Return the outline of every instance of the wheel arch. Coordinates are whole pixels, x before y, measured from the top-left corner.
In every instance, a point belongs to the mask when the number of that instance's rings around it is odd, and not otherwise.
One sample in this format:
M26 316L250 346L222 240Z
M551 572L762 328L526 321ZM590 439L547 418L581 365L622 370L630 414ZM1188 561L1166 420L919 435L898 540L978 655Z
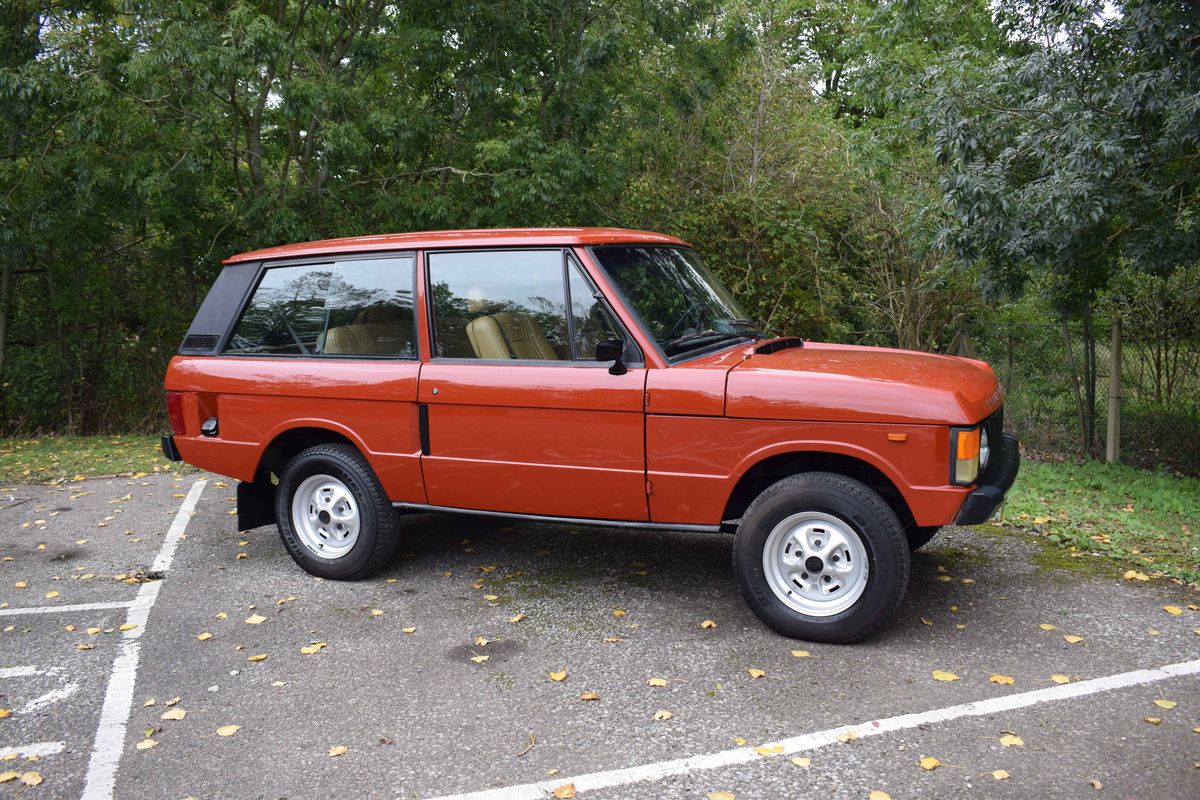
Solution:
M772 484L784 478L805 472L820 471L840 474L860 481L880 494L905 525L914 518L893 466L873 463L868 454L861 452L848 452L840 446L826 443L800 446L758 454L748 459L727 500L722 517L723 522L739 520L754 499Z
M366 458L367 452L362 442L349 430L325 421L301 420L290 423L286 427L273 431L268 443L260 455L256 471L256 481L272 473L279 476L288 462L305 449L320 444L347 444L356 448Z

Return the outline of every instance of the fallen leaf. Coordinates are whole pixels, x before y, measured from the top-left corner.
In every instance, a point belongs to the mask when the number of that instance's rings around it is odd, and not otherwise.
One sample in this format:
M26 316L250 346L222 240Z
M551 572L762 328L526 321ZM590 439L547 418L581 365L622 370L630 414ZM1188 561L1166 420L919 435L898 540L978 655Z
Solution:
M989 680L994 683L1002 685L1014 685L1014 678L1000 674L992 674Z
M1089 779L1089 784L1096 790L1102 790L1103 786L1102 782L1097 779Z
M783 753L783 745L777 745L767 746L756 746L754 749L759 755L766 756Z
M746 671L752 679L757 679L765 676L766 674L765 670L754 668L747 668Z
M485 655L478 655L472 656L469 660L477 664L483 663L489 660L491 656Z
M568 674L567 670L565 667L560 671L548 673L548 678L554 682L562 682L567 678Z
M1177 616L1182 614L1182 609L1177 606L1171 605L1165 605L1161 607L1165 612L1173 616Z
M0 708L0 719L6 718L12 715L12 709Z
M1043 623L1039 625L1040 629L1044 631L1051 631L1056 629L1055 625L1047 623Z
M370 615L376 617L384 615L384 611L380 609L370 609Z
M28 588L28 584L25 580L21 580L14 583L14 587L17 589L24 589Z
M152 707L156 705L156 700L153 698L149 698L143 703L143 707Z
M164 704L168 707L173 706L179 703L182 697L176 696L176 697L166 700Z
M181 707L174 707L169 709L161 715L160 719L166 721L180 721L184 719L186 715L186 711Z
M559 798L559 800L569 800L576 796L576 790L573 783L569 783L560 786L552 790L552 793L555 798Z
M597 701L601 698L598 693L593 691L582 692L579 698L582 701Z
M483 596L484 601L493 602L499 599L499 596L492 594L488 594Z
M335 745L330 747L327 753L328 757L336 757L341 756L348 752L348 747L343 745Z
M97 635L102 632L101 628L95 626L86 628L86 633L89 635Z
M21 775L19 780L26 785L32 787L39 785L44 781L40 773L36 771L27 771Z
M301 654L310 655L317 653L328 646L326 642L314 642L309 645L305 646L300 649Z
M625 616L627 612L622 609L615 609L611 612L613 616L618 617Z
M891 795L881 790L871 790L868 796L868 800L892 800Z
M403 633L408 634L413 634L416 630L416 626L409 626L401 629Z
M150 738L145 738L137 742L135 746L137 750L144 750L152 748L158 745L158 741Z
M860 739L858 732L854 731L848 731L834 737L840 742L846 743Z
M1162 723L1162 719L1158 717L1145 717L1144 720L1146 722L1153 725L1158 725Z
M251 625L257 625L268 620L266 617L256 613L252 615L245 620L245 623Z
M813 760L809 757L801 757L797 756L790 759L790 760L794 765L802 767L809 767Z
M1052 681L1058 684L1066 684L1070 682L1070 678L1068 675L1060 674L1054 674L1050 676Z
M518 623L525 619L526 615L522 613L513 616L508 619L509 623L514 624Z
M19 777L21 773L16 771L6 771L4 772L0 772L0 783L6 783Z
M714 791L706 794L707 800L736 800L736 796L734 793L725 791Z
M920 759L919 764L921 768L927 771L932 771L943 765L938 758L926 756Z
M209 632L203 632L195 637L200 641L207 641L213 639L213 634Z
M924 625L931 626L935 625L933 621L925 617L921 617L920 620Z
M89 643L80 643L75 646L78 651L85 651L94 649L94 645Z
M227 619L228 615L224 612L219 612L214 615L216 619L223 620Z
M790 652L793 657L800 658L810 657L811 653L806 650L792 650Z
M268 658L268 654L264 653L256 654L247 657L247 661L255 663L263 661Z
M1084 637L1078 635L1072 634L1066 634L1062 637L1065 641L1071 644L1076 644L1084 641Z
M125 623L119 626L118 630L124 632L136 629L138 625L134 623Z
M474 640L474 645L481 647L485 646L491 641L482 636L476 636Z
M706 619L699 624L700 629L712 629L717 627L717 623L710 619Z
M956 673L939 670L933 670L931 674L934 680L944 682L951 682L959 680L959 676Z
M667 686L667 680L662 678L654 677L647 680L647 685L651 687L655 687L659 688Z
M45 594L45 598L52 599L56 598L60 596L60 592L56 590L52 590Z
M673 718L673 713L667 710L658 710L653 715L655 720L661 721L668 720Z
M232 736L239 731L241 726L232 724L220 727L216 730L217 735L224 737L228 737Z
M1000 737L999 742L1003 747L1023 747L1024 745L1023 739L1013 734L1006 734Z
M1004 780L1009 779L1010 775L1007 771L1002 769L997 769L999 770L994 770L991 774L994 779L999 780Z
M1136 570L1130 569L1124 573L1123 578L1127 580L1147 581L1150 580L1149 576Z
M1161 708L1169 710L1175 708L1178 702L1169 700L1161 699L1157 699L1153 701L1155 705Z

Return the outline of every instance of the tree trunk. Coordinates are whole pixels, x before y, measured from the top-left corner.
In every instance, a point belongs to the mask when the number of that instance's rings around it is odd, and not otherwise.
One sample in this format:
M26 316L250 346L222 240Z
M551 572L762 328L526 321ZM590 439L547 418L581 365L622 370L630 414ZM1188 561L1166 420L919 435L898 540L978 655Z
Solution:
M12 285L15 277L12 260L5 258L0 273L0 376L2 376L6 357L7 336L10 300L12 292Z
M1081 451L1086 454L1088 452L1087 433L1084 405L1079 386L1079 379L1075 363L1069 328L1069 321L1064 317L1063 324L1064 345L1069 371L1069 377L1076 405L1078 419Z
M1107 463L1118 463L1120 456L1120 411L1121 389L1121 318L1115 317L1112 323L1107 428L1106 459Z

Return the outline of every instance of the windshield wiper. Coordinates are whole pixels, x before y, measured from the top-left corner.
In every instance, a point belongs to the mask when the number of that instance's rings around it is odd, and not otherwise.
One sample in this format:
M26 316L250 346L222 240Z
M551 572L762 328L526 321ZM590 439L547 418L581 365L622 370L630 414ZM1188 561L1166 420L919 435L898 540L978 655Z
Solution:
M723 332L719 332L712 330L694 333L666 342L663 347L668 356L678 352L678 348L682 343L704 339L711 339L715 341L728 338L732 339L755 338L742 333Z

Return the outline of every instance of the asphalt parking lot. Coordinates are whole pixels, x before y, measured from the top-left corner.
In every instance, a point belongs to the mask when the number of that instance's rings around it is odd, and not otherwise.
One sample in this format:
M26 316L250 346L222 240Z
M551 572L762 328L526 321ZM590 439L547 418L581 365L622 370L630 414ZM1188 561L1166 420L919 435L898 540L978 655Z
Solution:
M817 798L1013 797L1200 798L1200 597L1184 586L1126 581L1104 569L1063 571L1045 563L1040 545L1021 536L952 528L916 555L907 600L886 632L861 645L836 647L784 640L761 625L741 601L729 569L730 541L717 535L587 529L423 515L406 518L407 545L385 574L360 584L315 580L292 565L272 528L236 532L232 483L209 475L148 476L2 488L0 500L0 707L0 797L110 798L529 797L646 798L680 797Z

